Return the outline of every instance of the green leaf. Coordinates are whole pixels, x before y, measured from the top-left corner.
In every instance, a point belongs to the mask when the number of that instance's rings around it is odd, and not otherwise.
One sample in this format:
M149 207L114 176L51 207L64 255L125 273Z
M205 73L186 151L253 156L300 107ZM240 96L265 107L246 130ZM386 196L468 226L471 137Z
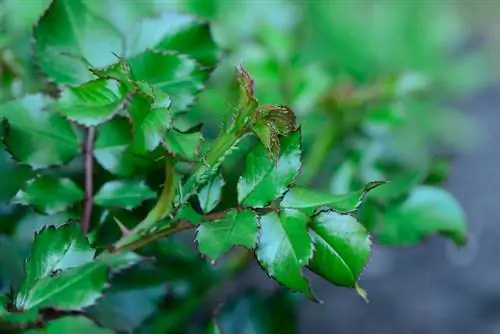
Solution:
M59 115L53 114L43 110L49 102L49 98L39 94L25 96L15 101L10 101L0 105L0 118L5 118L8 123L8 131L6 131L4 140L9 150L13 155L17 159L22 163L30 164L35 169L68 163L80 150L80 147L76 135L69 122Z
M142 52L148 49L176 51L189 56L205 66L212 67L216 65L219 52L215 43L212 38L208 23L199 20L194 16L181 13L166 13L156 18L151 18L143 20L127 37L127 43L128 47L127 56L133 56Z
M115 115L123 108L126 96L123 85L114 80L97 79L75 87L67 87L61 94L60 98L50 106L53 111L57 112L70 120L88 127L97 125L107 121Z
M129 148L130 139L132 136L132 129L130 124L126 119L116 118L100 126L97 135L97 139L94 145L94 156L101 166L113 174L124 177L128 177L138 173L147 171L148 166L152 164L154 160L155 156L134 154Z
M24 324L37 321L38 314L37 310L29 310L25 312L16 312L10 313L8 310L8 304L10 304L10 298L4 295L0 295L0 319L3 321L0 324L0 329L2 328L1 325L2 323L15 324Z
M218 174L198 192L198 197L201 208L204 213L207 213L213 210L219 203L221 201L222 189L225 184L225 182L221 174Z
M137 180L116 180L105 183L94 197L94 202L98 205L108 207L123 207L129 210L137 207L146 200L151 199L156 197L156 193L147 186L143 181Z
M119 32L106 20L91 13L81 0L53 0L49 8L42 17L34 29L35 51L38 63L45 73L58 84L77 85L92 80L93 76L89 71L88 67L101 67L109 65L116 61L116 57L113 53L120 55L123 54L124 42Z
M201 146L203 139L201 132L188 132L184 133L173 129L167 132L165 136L164 143L166 149L172 154L177 157L190 161L195 161L199 155Z
M50 176L41 176L27 181L26 185L21 189L17 193L13 199L13 203L25 205L34 205L37 210L44 212L48 214L52 214L66 210L68 207L84 198L84 193L70 178L57 178Z
M261 232L256 252L257 259L270 276L283 285L295 291L306 293L309 297L313 297L307 280L302 274L302 268L307 265L313 254L313 245L307 230L308 217L298 211L289 209L287 210L282 210L279 215L275 213L270 213L262 216L260 222L261 228Z
M250 210L232 210L224 215L222 219L211 222L206 222L199 225L196 238L200 252L209 257L212 261L216 261L221 255L230 250L233 246L238 245L251 249L255 247L257 242L258 226L258 221L256 215Z
M249 154L245 162L245 168L243 173L238 182L238 199L241 204L254 207L261 207L265 205L283 194L296 177L300 169L301 164L300 160L301 154L300 141L301 135L299 129L281 140L279 157L276 162L266 154L266 149L263 144L258 144Z
M170 102L170 98L159 91L154 92L156 103L152 103L150 98L146 97L141 94L136 94L133 98L128 110L134 125L134 136L131 145L133 151L140 153L151 151L158 147L168 129L172 127L172 117L169 110Z
M38 233L36 233L30 256L25 265L25 275L24 280L16 299L16 303L21 300L27 297L31 288L36 285L40 279L48 278L52 274L62 270L83 265L89 263L93 260L95 252L91 247L88 241L84 236L79 225L75 223L70 223L57 228L51 226L43 229Z
M356 191L341 195L335 195L301 187L293 187L288 191L281 202L280 206L284 208L292 208L305 210L306 212L311 213L317 208L323 206L327 206L339 211L350 211L357 210L364 200L368 192L385 183L380 181L375 181L367 184L362 190Z
M465 214L460 205L454 197L444 189L431 186L418 186L411 191L408 198L401 204L390 206L384 215L384 219L377 228L377 240L382 243L386 244L411 245L418 243L429 234L439 233L450 238L458 245L463 245L467 242L466 219Z
M79 310L94 304L96 300L102 296L102 290L108 286L107 282L109 274L109 267L119 268L129 266L135 263L139 260L138 256L132 253L120 253L116 254L110 254L78 267L73 267L37 280L33 286L29 287L25 294L17 296L15 302L16 309L35 309L45 307L59 308L73 310Z
M324 212L313 218L311 226L311 234L314 244L315 249L314 254L308 266L312 271L334 284L354 288L360 275L366 264L369 258L372 243L367 231L354 217L333 212Z
M130 59L130 66L134 80L144 81L150 84L155 88L168 94L172 97L172 113L186 110L195 100L196 94L204 88L204 83L208 78L209 73L203 70L199 64L194 60L184 55L169 52L149 50Z
M83 316L64 316L66 317L59 318L55 320L52 320L43 325L43 329L33 329L24 332L30 334L58 334L63 333L86 334L92 333L93 334L112 334L114 331L100 327L89 319Z
M95 252L90 246L77 223L68 223L56 229L52 226L43 229L40 233L36 234L30 257L26 263L26 275L19 291L14 300L14 307L18 310L38 309L44 307L51 307L76 310L92 305L101 295L101 291L106 287L110 267L119 268L131 265L139 260L139 256L128 252L116 254L105 253L94 260Z

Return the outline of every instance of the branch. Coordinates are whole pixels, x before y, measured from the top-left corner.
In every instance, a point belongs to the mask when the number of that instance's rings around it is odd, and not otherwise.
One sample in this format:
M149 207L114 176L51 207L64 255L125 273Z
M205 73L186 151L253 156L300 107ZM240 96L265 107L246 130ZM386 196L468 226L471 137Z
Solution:
M179 221L174 223L169 227L164 229L147 235L140 239L126 244L122 246L111 247L110 252L115 253L125 250L134 250L143 246L153 241L162 237L166 237L176 233L182 231L195 228L199 226L188 221ZM245 209L245 207L238 207L218 212L210 213L203 216L208 221L212 221L221 219L226 213L232 210L236 210ZM260 212L265 213L276 211L276 209L268 207L264 207L259 209Z
M85 183L85 193L84 198L83 211L81 223L81 227L82 231L86 234L89 229L92 211L93 180L93 146L95 134L95 128L90 126L87 130L84 146L84 161Z

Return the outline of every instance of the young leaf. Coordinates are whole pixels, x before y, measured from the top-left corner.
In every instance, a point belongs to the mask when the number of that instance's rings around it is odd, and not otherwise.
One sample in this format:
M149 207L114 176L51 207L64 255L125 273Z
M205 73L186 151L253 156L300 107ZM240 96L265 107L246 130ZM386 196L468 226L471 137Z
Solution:
M217 206L221 199L222 189L225 184L225 181L220 173L212 178L212 180L201 189L198 194L198 197L201 208L204 213L207 213L211 211Z
M302 268L307 265L313 254L313 245L307 230L308 217L296 210L287 209L281 211L279 215L275 213L270 213L262 216L260 222L261 228L261 232L256 252L257 259L270 276L283 285L295 291L306 293L309 297L313 297L307 280L302 274Z
M371 249L371 241L367 231L355 218L349 215L343 215L332 211L321 213L313 219L311 226L311 234L315 248L314 254L308 265L312 271L334 284L354 288L360 275L368 260Z
M101 67L109 65L116 61L116 54L123 55L124 41L119 32L106 20L91 13L81 0L53 0L51 4L34 29L35 51L38 63L46 74L58 84L78 85L91 80L93 76L89 71L88 67Z
M164 141L164 145L168 152L182 159L190 161L194 161L196 160L200 150L203 138L200 132L190 132L184 133L174 129L167 131Z
M189 56L205 66L209 67L213 67L217 64L219 50L212 38L208 24L199 20L193 16L181 13L166 13L161 16L156 18L149 18L142 21L128 36L127 44L128 46L127 55L132 56L141 53L148 49L176 51Z
M13 199L13 203L25 205L34 205L37 210L44 212L48 214L52 214L66 210L68 207L84 198L84 193L71 179L65 178L57 178L49 176L43 176L29 180L23 188L19 190Z
M151 151L158 147L162 140L167 130L172 127L172 117L169 110L170 102L170 98L160 91L154 92L156 102L152 102L150 97L145 96L142 94L136 94L132 99L128 112L131 117L134 128L134 133L131 145L133 151L139 153L143 153Z
M45 325L44 323L43 329L33 329L24 332L27 334L51 334L70 333L81 334L85 333L100 334L112 334L114 331L100 327L89 319L83 316L67 316L47 322Z
M150 84L155 88L168 94L172 97L172 112L174 113L185 110L193 103L198 92L204 87L204 83L208 78L208 73L202 69L200 65L194 60L184 55L162 51L155 51L149 50L134 57L130 60L131 69L134 80L144 81Z
M286 208L292 208L305 210L308 212L312 212L316 207L327 206L339 211L352 211L357 209L362 203L368 192L373 189L374 189L385 182L375 181L369 183L361 190L341 195L335 195L301 187L293 187L287 192L281 202L280 206Z
M156 193L147 186L143 181L135 180L116 180L105 183L94 197L94 202L98 205L108 207L123 207L129 210L135 208L145 201L156 197Z
M77 123L87 126L94 126L109 120L123 108L126 96L123 85L114 80L98 79L83 84L75 87L68 87L61 93L61 97L50 106L52 110Z
M198 247L201 253L209 257L212 261L216 261L219 257L236 245L240 245L250 249L254 248L257 242L258 226L258 221L256 216L251 210L232 210L224 215L222 219L211 222L207 222L203 223L198 226L196 239L198 243Z
M100 126L98 132L96 141L94 145L94 156L99 164L108 171L116 175L123 177L128 177L140 172L145 171L147 167L153 163L155 157L148 155L141 155L135 154L129 149L130 139L132 135L132 130L130 125L125 119L116 118Z
M418 186L412 190L407 199L401 204L390 207L384 214L384 218L377 229L377 240L385 244L410 245L416 244L429 234L438 233L445 235L452 239L458 245L463 245L467 242L466 221L465 214L456 199L449 193L443 189L431 186Z
M276 162L266 154L266 149L264 145L258 144L249 154L245 162L245 168L243 173L238 182L238 199L241 204L254 207L261 207L273 200L282 195L298 174L301 165L300 160L301 155L300 140L301 136L300 129L281 139L280 153Z
M5 135L4 140L9 150L20 162L28 164L36 169L54 165L66 164L81 150L75 133L67 120L60 116L43 110L48 104L50 99L41 94L34 94L25 96L15 101L11 101L0 104L0 119L7 119L8 129Z

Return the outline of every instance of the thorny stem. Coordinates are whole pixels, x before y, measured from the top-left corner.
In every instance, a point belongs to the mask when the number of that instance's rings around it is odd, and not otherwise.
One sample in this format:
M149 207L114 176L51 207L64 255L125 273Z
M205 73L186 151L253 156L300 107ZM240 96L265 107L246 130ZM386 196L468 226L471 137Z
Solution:
M170 156L166 154L165 177L165 181L162 193L156 205L143 221L114 244L114 252L123 249L130 249L130 246L137 248L162 236L167 236L176 231L169 231L169 228L161 231L157 231L141 236L141 233L146 233L159 221L188 201L190 197L196 193L196 190L210 179L210 175L220 162L221 158L229 151L241 137L233 130L225 133L218 138L211 149L208 153L204 162L197 165L194 172L186 182L182 188L182 196L179 196L179 200L174 206L174 201L176 185L173 162Z
M153 241L162 237L166 237L181 231L196 228L198 225L193 224L188 221L180 221L173 224L169 227L159 231L150 234L140 239L126 244L126 245L112 249L112 252L117 252L121 251L125 249L130 250L134 250L143 246ZM245 209L242 207L238 207L227 210L212 213L204 215L204 218L208 221L212 221L220 219L228 212L232 210ZM258 210L264 212L270 212L275 211L275 208L265 207Z
M148 236L141 238L141 231L146 231L154 225L158 221L167 216L173 206L173 201L175 194L176 183L174 167L172 158L169 154L165 154L165 176L164 185L160 196L154 208L149 213L143 221L141 222L119 240L118 240L114 246L116 249L121 248L130 243L134 243L143 240L147 240Z
M92 211L93 180L93 146L95 134L95 128L90 126L87 130L86 135L84 146L84 160L85 182L85 190L83 208L83 212L81 222L81 228L84 234L88 233L89 228L91 219Z

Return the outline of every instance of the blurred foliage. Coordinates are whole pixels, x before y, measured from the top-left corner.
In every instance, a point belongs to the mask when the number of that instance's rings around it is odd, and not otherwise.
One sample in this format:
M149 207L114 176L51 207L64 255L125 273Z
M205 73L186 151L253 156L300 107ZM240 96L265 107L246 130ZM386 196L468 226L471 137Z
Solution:
M253 78L259 103L289 105L301 123L303 153L301 175L280 205L308 212L320 205L342 211L360 209L353 214L370 231L379 244L411 245L436 232L448 236L459 245L466 243L466 218L458 202L441 185L448 173L451 154L470 147L477 132L472 121L449 103L471 95L488 86L497 75L498 63L483 21L477 19L494 10L457 1L237 1L209 0L149 1L85 0L78 18L79 25L94 24L102 27L79 36L80 55L94 67L107 66L100 75L123 76L116 57L108 53L105 63L92 63L98 54L119 44L117 36L126 36L123 48L138 79L150 80L159 88L165 75L180 75L178 85L168 92L182 102L172 104L166 95L150 106L147 99L131 101L134 129L133 150L127 145L131 139L130 124L115 115L117 108L129 102L116 88L105 103L88 104L88 95L70 86L92 78L78 58L57 62L67 44L54 45L53 26L38 23L51 0L0 0L0 117L9 123L0 129L3 140L0 157L0 253L0 287L3 292L22 290L23 264L36 232L45 226L81 219L84 183L82 126L102 123L95 143L94 184L96 197L89 238L92 244L104 248L121 237L120 227L133 227L146 215L164 177L156 131L169 129L167 149L181 161L176 166L182 175L191 173L190 163L214 141L221 125L226 126L238 104L233 67L243 64ZM248 259L245 252L234 251L212 267L181 233L144 246L138 254L156 258L156 263L143 262L114 276L105 296L85 311L92 321L82 316L55 319L47 323L45 333L78 330L109 332L100 326L123 332L158 333L269 333L296 332L294 310L299 298L284 288L270 294L254 291L234 296L212 316L206 305L233 276L245 269ZM253 163L266 164L268 151L277 156L272 135L253 128L260 140L268 139L267 150L246 139L224 161L221 175L200 191L198 202L178 214L193 222L204 214L235 207L241 199L239 176L250 168L240 161L253 155ZM343 249L325 221L342 222L347 229L355 225L348 219L325 213L314 224L311 234L319 248L308 268L338 285L356 286L361 264L355 262L344 264L352 276L330 275L321 268L336 261L326 250L332 244ZM282 273L263 250L256 253L262 266L283 284L310 294L308 284L301 282L301 265ZM265 239L245 238L234 243L249 247L287 233L287 216L266 216L282 229L260 231ZM196 14L210 23L195 19L181 37L170 33L176 26L174 10ZM144 119L138 111L146 104L152 111L171 106L171 119L157 125L156 118ZM220 226L206 224L198 230L197 241L205 240L205 246L218 237ZM199 248L201 253L215 260L233 244ZM391 181L371 191L369 197L359 189L374 179ZM281 195L296 171L271 185ZM34 320L36 313L22 312L8 322ZM90 270L84 260L76 268L98 276L101 265ZM306 261L312 252L305 243L298 251ZM253 207L268 199L248 197L244 199ZM237 219L227 214L222 223L230 225ZM361 248L355 259L365 259L367 249ZM258 188L258 181L247 178L247 186ZM162 54L160 49L175 50L176 54ZM197 126L203 122L204 142ZM57 113L44 113L49 104ZM319 191L306 192L311 184ZM0 318L5 316L1 301ZM107 82L97 88L109 89ZM69 62L74 71L66 71Z

